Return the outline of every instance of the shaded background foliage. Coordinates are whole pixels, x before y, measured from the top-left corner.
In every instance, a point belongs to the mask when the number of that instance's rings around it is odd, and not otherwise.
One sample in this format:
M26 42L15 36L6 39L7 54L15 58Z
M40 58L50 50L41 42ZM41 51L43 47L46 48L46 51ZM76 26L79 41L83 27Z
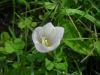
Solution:
M0 3L0 75L99 75L100 69L100 29L100 0L49 0L1 0ZM32 42L31 34L35 27L44 25L46 23L51 21L55 26L61 26L65 28L65 33L60 46L54 51L46 54L38 53L34 47L33 43Z

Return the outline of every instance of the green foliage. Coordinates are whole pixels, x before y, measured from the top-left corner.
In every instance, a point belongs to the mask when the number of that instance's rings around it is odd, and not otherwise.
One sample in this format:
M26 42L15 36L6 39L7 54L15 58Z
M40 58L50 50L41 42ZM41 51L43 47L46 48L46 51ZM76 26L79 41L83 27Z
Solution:
M4 42L4 47L0 47L0 51L4 53L10 53L17 52L21 52L22 50L22 48L23 50L25 45L24 41L19 38L16 38L14 41L10 40L6 40L8 41Z
M55 63L55 68L59 70L65 70L66 68L66 63Z
M85 40L81 37L79 35L77 31L74 27L72 23L69 21L62 20L61 23L62 24L63 24L66 31L65 30L64 39L63 40L65 44L71 48L73 49L71 50L74 50L76 52L87 55L89 54L93 46L93 40L90 39L88 40L89 39Z
M45 2L44 5L45 8L48 9L54 9L56 7L56 3Z
M25 0L17 0L17 1L19 4L26 5L27 1Z
M13 42L12 41L9 41L5 42L5 44L4 51L8 53L13 53L14 51Z
M61 63L63 62L53 62L47 59L45 59L45 65L47 69L48 71L49 69L49 71L54 69L54 68L58 70L62 70L60 71L65 70L67 69L67 68L66 64L67 66L66 62Z
M54 67L54 63L47 59L45 59L45 65L47 69L48 70L52 70Z
M98 54L99 56L100 54L100 42L99 39L96 43L96 51Z
M95 63L99 66L94 65L93 60L90 62L91 61L89 57L94 58L99 58L100 54L100 4L99 0L12 0L14 1L6 0L1 0L0 3L0 54L0 75L85 75L85 73L87 69L88 68L90 72L86 73L89 75L93 73L94 75L97 74L99 75L100 68L98 63ZM54 51L47 53L38 53L32 41L32 32L34 28L45 24L50 21L56 26L60 26L64 27L64 35L59 47ZM6 10L10 10L11 6L13 9L13 11L9 12ZM96 69L93 67L96 66ZM4 13L7 12L9 13ZM100 60L96 60L99 61L100 61Z
M66 15L73 15L77 14L82 16L80 17L84 17L95 24L96 26L100 27L100 21L96 19L92 16L90 15L86 12L81 11L76 9L62 9L62 13Z
M10 39L10 34L9 36L8 32L2 32L1 35L1 40L4 42Z
M34 27L38 24L36 22L32 22L32 17L28 17L27 19L26 17L21 19L20 20L18 23L18 27L21 29L25 29L26 27L30 29L33 27Z
M14 40L14 44L17 45L13 47L17 50L21 50L24 49L25 44L23 40L19 38L18 38Z
M61 49L60 48L60 52L55 52L58 54L54 55L52 56L54 56L54 60L51 61L50 59L46 58L45 59L45 66L47 70L51 72L56 70L58 74L60 70L60 74L63 74L67 72L68 68L68 64L65 58L64 56L63 58L63 53ZM47 74L48 74L48 73L47 72Z

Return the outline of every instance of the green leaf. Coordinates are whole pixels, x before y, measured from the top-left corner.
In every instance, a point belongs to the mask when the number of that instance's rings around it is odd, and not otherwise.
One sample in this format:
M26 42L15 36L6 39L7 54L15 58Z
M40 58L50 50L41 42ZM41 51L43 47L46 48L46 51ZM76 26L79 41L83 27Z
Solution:
M45 8L48 9L54 9L56 5L55 3L45 2L44 5Z
M54 67L54 63L49 60L46 58L45 61L45 65L47 69L48 70L52 70Z
M96 41L96 51L100 56L100 40L98 41Z
M9 53L17 52L21 52L25 45L24 40L23 42L20 38L16 38L14 41L10 40L5 42L4 47L5 48L0 48L5 50L1 50L4 52Z
M5 41L5 46L4 51L8 53L12 53L16 50L14 49L13 42L11 41L7 41L6 43Z
M25 28L27 26L25 25L23 20L22 20L18 23L18 27L21 29Z
M14 49L18 50L22 50L24 48L25 44L25 43L22 39L18 38L17 37L14 41Z
M2 47L0 47L0 52L4 51L4 48Z
M93 47L92 48L93 44L93 43L91 39L89 40L81 40L81 39L78 34L76 30L70 21L64 21L62 20L61 24L63 24L66 31L65 30L64 39L63 40L65 44L71 48L72 50L81 54L85 54L85 55L89 54L91 50ZM78 40L78 38L79 38L79 39Z
M89 54L91 50L91 46L93 44L89 41L87 41L83 40L85 41L76 40L78 41L74 40L70 40L64 39L65 44L69 46L71 49L72 47L72 50L81 54L89 55L87 54Z
M17 2L23 5L26 5L27 1L25 0L17 0Z
M63 58L62 52L58 52L60 53L56 53L55 58L54 56L55 62L60 62L64 59Z
M24 17L26 18L21 18L19 22L18 23L18 27L21 29L23 29L27 27L30 28L36 26L36 22L32 22L32 17Z
M20 65L18 62L14 62L12 65L14 69L17 69Z
M65 7L70 8L73 3L74 5L74 1L72 0L60 0L62 1L62 5ZM76 1L78 0L74 0Z
M1 40L4 42L10 39L10 34L9 36L8 32L2 32L1 35Z
M41 53L37 53L35 56L36 60L37 58L39 62L40 60L40 62L44 60L45 56L45 55Z
M83 11L76 9L63 9L61 10L62 14L69 15L73 15L77 14L82 16L80 17L84 17L89 20L97 26L100 27L100 21L94 18L94 17L87 13Z
M54 65L56 69L62 70L66 70L67 69L67 65L64 61L64 63L53 63L56 65Z
M37 22L32 22L31 25L33 27L37 26Z
M26 59L28 62L32 62L34 60L36 59L33 59L33 55L31 54L27 54Z

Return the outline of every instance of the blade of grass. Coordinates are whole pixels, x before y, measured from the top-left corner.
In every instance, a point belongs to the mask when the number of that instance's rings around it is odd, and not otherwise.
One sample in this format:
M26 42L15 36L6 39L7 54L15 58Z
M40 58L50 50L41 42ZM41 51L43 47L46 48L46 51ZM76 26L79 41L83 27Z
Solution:
M100 21L94 18L94 17L87 13L83 11L76 9L63 9L61 10L62 14L64 14L68 16L69 15L73 15L77 14L81 16L82 17L84 17L93 23L98 27L100 27Z
M70 20L72 23L77 32L79 36L79 38L83 38L82 37L75 24L71 17L68 15ZM82 39L79 40L84 41Z

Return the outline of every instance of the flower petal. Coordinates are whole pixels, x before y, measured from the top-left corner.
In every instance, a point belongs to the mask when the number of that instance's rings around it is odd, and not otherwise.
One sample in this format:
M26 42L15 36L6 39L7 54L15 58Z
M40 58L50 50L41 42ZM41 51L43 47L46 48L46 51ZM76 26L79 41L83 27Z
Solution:
M55 28L51 22L48 23L43 26L43 28L47 30L51 30Z
M55 37L54 35L53 39L51 39L53 49L54 48L55 48L59 45L64 33L64 28L62 27L55 27L55 32L56 30Z
M47 37L52 34L52 33L55 29L55 28L51 22L47 23L47 24L43 26L43 30L46 37Z
M38 27L33 31L32 35L32 39L34 43L37 50L38 51L42 53L44 53L54 50L56 48L58 48L56 47L60 44L60 40L62 39L64 32L64 28L62 27L54 27L52 23L50 22L48 23L42 27ZM42 43L41 39L43 39L43 38L49 41L50 45L49 47L43 44Z
M42 53L47 53L48 52L53 50L54 49L51 50L51 48L45 46L39 43L35 43L35 46L37 50L38 51Z
M48 52L52 50L50 47L47 47L41 44L39 40L42 36L43 33L44 35L43 30L43 28L42 27L38 27L33 31L32 35L32 39L37 50L38 51L42 53L44 53Z
M39 42L40 34L43 34L39 32L42 32L42 27L38 27L33 31L32 35L32 39L34 43L34 44L38 42Z

